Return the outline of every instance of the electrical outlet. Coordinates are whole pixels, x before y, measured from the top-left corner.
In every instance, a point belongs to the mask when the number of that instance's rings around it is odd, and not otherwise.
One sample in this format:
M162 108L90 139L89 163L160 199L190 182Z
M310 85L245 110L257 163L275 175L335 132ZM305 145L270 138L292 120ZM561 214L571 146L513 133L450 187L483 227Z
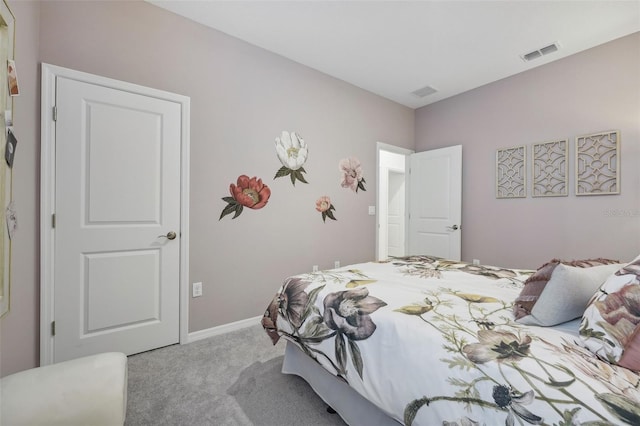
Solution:
M312 270L312 272L318 272L318 265L313 265Z
M335 261L334 264L334 268L340 268L340 261Z
M472 263L474 264L472 265L480 265L480 260L478 259L473 259Z
M202 282L197 282L192 284L192 297L198 297L202 296L203 292L202 291Z

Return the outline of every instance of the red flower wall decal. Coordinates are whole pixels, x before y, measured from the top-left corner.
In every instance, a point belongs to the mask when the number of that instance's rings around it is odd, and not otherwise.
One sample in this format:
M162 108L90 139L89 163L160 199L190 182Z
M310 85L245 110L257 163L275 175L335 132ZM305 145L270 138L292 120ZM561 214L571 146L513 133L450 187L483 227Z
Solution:
M227 206L222 210L219 220L229 214L234 213L233 220L242 213L244 207L255 209L260 209L266 205L271 194L271 191L268 186L262 183L262 180L255 177L250 178L245 175L240 175L237 180L237 184L230 183L230 189L231 197L223 197L222 200L227 202Z

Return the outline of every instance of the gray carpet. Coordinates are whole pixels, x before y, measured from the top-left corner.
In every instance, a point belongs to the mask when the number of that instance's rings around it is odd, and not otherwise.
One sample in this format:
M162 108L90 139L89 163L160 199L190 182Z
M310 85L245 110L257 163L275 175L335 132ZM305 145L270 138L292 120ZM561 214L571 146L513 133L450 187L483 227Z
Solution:
M158 425L190 425L305 426L346 425L337 414L329 414L324 403L304 380L295 376L280 373L285 345L284 340L273 346L259 324L248 328L184 345L174 345L128 357L128 397L126 426Z

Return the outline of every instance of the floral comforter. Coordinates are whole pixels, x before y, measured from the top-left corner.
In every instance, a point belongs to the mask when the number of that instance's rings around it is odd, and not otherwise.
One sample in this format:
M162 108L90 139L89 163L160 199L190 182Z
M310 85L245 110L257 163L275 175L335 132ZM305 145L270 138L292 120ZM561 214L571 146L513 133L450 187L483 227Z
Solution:
M575 343L576 337L553 328L522 326L513 321L512 302L519 294L523 281L533 272L474 265L426 256L393 258L386 262L357 264L345 268L288 277L266 310L262 323L275 345L281 336L295 343L308 355L390 416L407 425L515 425L538 424L564 426L573 425L640 424L640 401L639 376L629 370L606 363Z

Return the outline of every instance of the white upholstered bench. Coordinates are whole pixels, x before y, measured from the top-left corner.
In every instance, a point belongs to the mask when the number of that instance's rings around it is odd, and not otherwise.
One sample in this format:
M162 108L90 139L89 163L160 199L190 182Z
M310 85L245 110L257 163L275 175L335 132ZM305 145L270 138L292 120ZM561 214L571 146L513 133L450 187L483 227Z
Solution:
M0 426L37 425L63 425L67 426L78 425L108 426L123 425L126 413L127 387L127 357L121 353L112 352L84 357L47 366L35 368L10 375L0 379Z

